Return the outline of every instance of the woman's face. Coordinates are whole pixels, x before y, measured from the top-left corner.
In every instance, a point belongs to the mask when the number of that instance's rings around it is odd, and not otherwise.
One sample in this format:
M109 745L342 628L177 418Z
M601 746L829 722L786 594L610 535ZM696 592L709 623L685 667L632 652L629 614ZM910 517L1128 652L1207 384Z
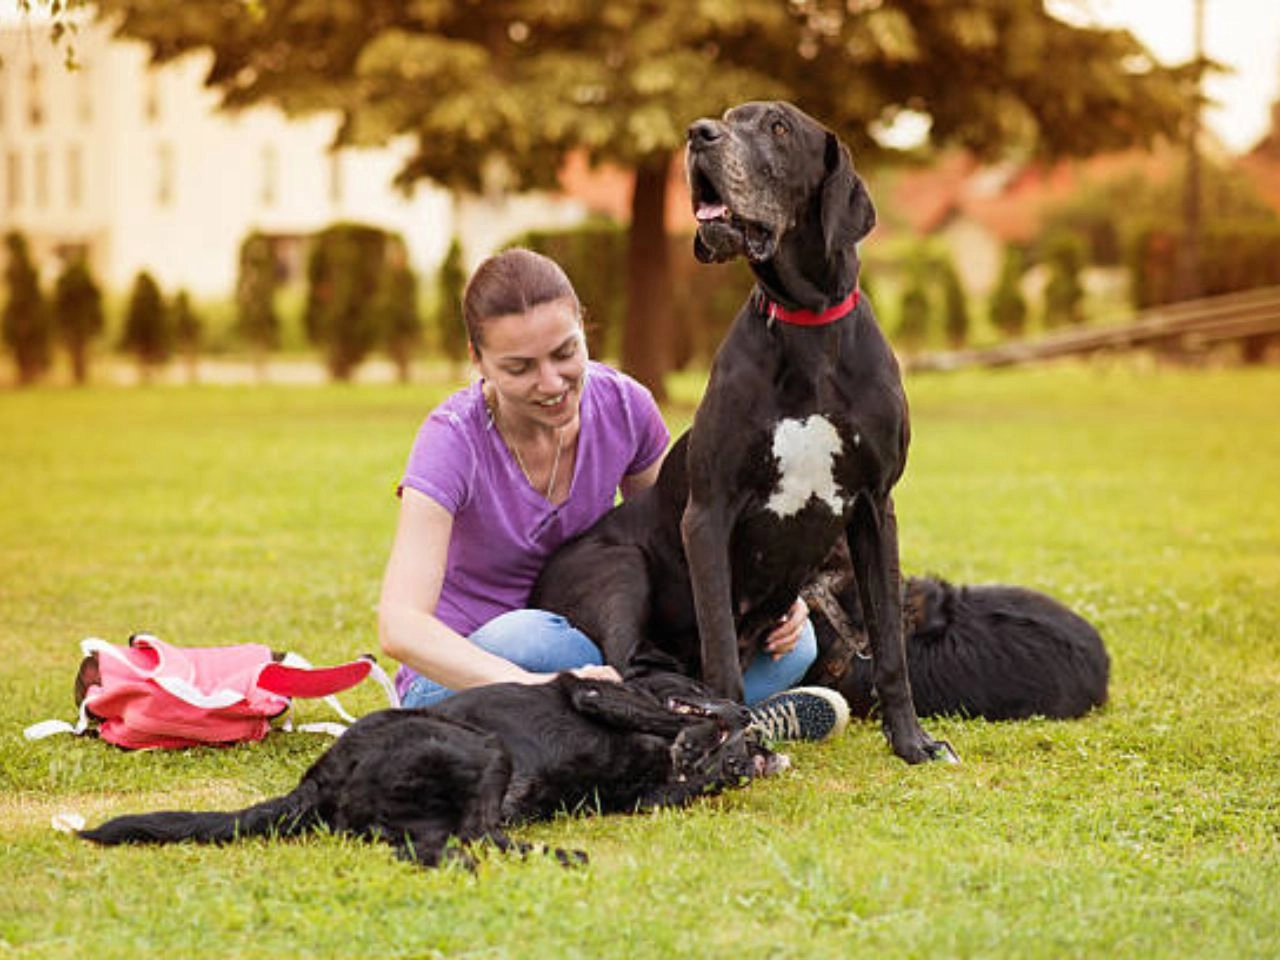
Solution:
M582 386L588 359L582 327L571 301L559 300L539 305L522 314L506 315L486 320L480 330L482 342L475 360L482 375L495 391L503 422L559 428L571 425L577 419Z

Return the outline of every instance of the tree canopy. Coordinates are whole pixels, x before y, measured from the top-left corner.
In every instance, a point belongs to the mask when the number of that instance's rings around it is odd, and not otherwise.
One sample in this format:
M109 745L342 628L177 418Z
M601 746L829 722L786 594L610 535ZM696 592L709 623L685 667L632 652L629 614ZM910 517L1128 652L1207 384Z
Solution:
M1176 134L1186 119L1191 70L1160 67L1129 32L1080 27L1052 17L1041 0L612 0L183 0L99 0L100 13L115 18L121 34L144 41L159 63L203 47L214 53L207 80L230 108L269 101L295 113L319 109L341 110L339 144L371 144L408 134L415 146L398 177L403 186L426 176L455 189L551 187L565 152L584 147L593 159L613 161L637 170L631 237L632 249L655 253L631 258L624 363L659 391L669 286L661 236L667 168L689 122L747 99L789 98L843 135L861 164L887 151L878 133L907 111L927 118L930 142L963 146L988 157L1011 147L1052 156L1080 155L1147 142L1160 134Z

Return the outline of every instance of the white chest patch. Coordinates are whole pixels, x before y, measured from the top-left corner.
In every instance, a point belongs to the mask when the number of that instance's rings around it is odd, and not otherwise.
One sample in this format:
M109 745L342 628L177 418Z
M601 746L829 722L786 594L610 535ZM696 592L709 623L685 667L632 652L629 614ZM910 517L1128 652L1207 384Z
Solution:
M765 507L781 519L797 514L813 497L828 505L834 513L839 514L844 510L844 500L837 486L834 469L836 458L844 448L836 428L825 417L813 415L803 420L789 419L779 422L774 433L772 451L778 462L780 478Z

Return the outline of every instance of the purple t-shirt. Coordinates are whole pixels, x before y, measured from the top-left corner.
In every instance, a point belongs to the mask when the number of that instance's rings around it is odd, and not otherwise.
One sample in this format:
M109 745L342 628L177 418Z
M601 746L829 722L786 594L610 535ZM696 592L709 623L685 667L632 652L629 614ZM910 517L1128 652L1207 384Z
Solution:
M587 529L614 505L621 478L645 470L660 458L671 438L650 391L628 376L593 360L581 393L579 438L569 498L556 506L531 487L489 416L480 382L455 393L429 414L417 435L400 485L421 492L448 510L454 519L443 584L435 613L442 622L464 636L498 615L525 606L534 581L551 553L562 543ZM415 674L402 666L396 684L403 691Z

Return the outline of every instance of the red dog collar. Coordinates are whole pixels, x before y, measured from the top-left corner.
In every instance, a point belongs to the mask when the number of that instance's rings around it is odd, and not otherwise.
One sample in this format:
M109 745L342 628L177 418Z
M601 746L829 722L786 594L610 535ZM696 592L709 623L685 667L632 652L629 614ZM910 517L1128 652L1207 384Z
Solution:
M847 316L854 311L860 301L860 289L856 288L842 301L818 313L804 309L792 310L784 307L771 299L761 291L757 291L760 310L771 319L776 319L788 324L803 326L819 326L833 323Z

